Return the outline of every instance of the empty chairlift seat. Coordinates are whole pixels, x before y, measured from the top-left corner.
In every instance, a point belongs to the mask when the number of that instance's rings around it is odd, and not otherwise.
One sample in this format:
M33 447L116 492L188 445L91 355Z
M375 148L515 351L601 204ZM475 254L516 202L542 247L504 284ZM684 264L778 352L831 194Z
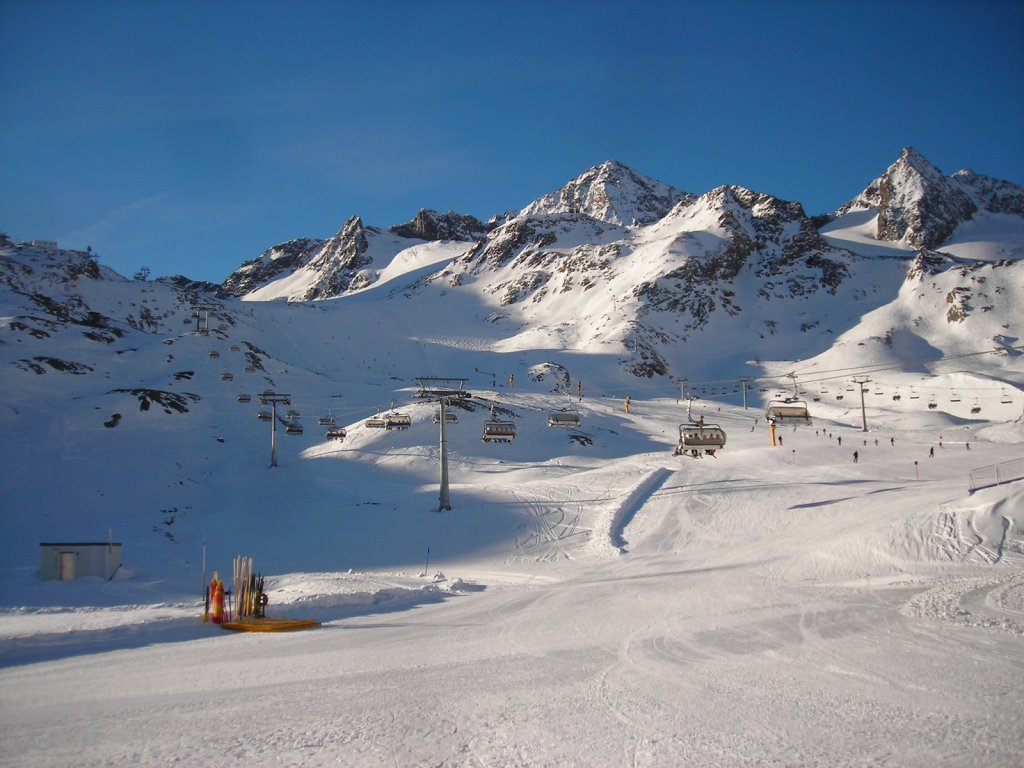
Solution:
M806 401L789 398L771 401L766 409L765 418L776 423L794 423L811 424L811 419Z
M562 409L558 410L552 411L548 414L547 427L577 428L581 425L581 420L579 412L572 409Z
M346 436L346 430L343 428L335 427L327 430L325 434L325 439L342 441Z
M458 418L457 413L449 409L445 409L445 424L453 424L458 422ZM439 424L441 419L440 408L434 412L433 419L433 424Z

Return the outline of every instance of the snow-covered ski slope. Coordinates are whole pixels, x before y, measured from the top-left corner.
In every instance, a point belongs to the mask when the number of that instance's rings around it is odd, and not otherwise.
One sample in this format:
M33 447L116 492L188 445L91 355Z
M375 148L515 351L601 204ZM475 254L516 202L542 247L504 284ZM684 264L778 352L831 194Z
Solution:
M694 415L727 430L728 444L714 459L672 456L686 412L676 383L632 378L617 363L622 349L509 344L506 327L466 320L491 311L476 293L380 298L401 280L344 299L311 304L217 301L209 335L196 334L189 307L172 286L104 277L58 287L50 277L19 293L3 289L0 536L0 765L717 766L762 765L1014 766L1021 761L1024 700L1024 481L968 493L970 469L1024 458L1024 370L1015 354L952 358L986 347L942 326L900 320L919 299L909 281L898 296L875 304L816 358L760 361L765 378L752 384L744 410L732 353L693 358ZM318 618L322 629L281 635L234 635L200 621L203 543L208 569L228 575L234 555L249 555L267 578L271 615ZM108 533L123 545L125 566L111 581L42 582L37 577L41 541L106 541ZM452 511L438 512L439 439L433 404L413 399L417 376L465 377L472 393L446 431ZM271 424L257 419L257 392L289 393L306 431L299 437L278 436L278 466L270 469ZM763 415L766 402L791 391L794 370L815 422L779 428L774 447ZM516 422L516 439L505 445L480 441L493 402L496 417ZM412 417L409 430L370 430L364 420L393 408ZM582 416L579 430L547 428L548 411L572 407ZM326 441L316 418L330 414L348 431L344 441ZM134 329L119 320L144 308L157 326ZM66 308L62 321L33 297L44 294ZM864 431L854 377L867 378ZM118 320L90 327L86 307Z

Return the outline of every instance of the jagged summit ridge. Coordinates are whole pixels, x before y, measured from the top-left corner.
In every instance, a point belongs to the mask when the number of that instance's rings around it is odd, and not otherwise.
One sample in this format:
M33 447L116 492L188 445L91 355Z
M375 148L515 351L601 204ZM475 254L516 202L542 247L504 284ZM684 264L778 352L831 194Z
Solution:
M693 198L690 194L644 176L616 161L610 160L587 170L563 187L543 196L520 211L520 217L573 213L579 213L614 225L649 224L663 217L678 203Z

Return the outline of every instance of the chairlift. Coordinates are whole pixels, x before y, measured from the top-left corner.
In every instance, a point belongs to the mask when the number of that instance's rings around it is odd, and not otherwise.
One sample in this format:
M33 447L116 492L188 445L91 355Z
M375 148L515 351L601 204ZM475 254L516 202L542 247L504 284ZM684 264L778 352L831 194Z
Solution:
M301 415L299 411L295 410L288 410L285 415L285 419L292 421L296 421L301 419Z
M458 422L458 417L456 411L446 408L444 416L446 424L453 424ZM439 424L441 420L441 413L440 409L434 410L433 419L433 424Z
M837 401L842 400L844 399L844 395L840 393L838 394L837 394L835 398Z
M255 367L251 366L246 366L244 370L245 370L245 373L252 374L256 372L256 371Z
M210 350L208 353L208 357L212 359L219 358L220 356L218 351L216 350Z
M981 411L980 403L976 397L974 404L971 408L970 411L971 414L979 414Z
M302 435L304 430L301 424L292 422L285 425L284 434L292 436Z
M961 398L955 391L951 391L950 396L950 403L957 403L961 402Z
M327 430L325 434L325 439L330 440L344 440L347 434L346 430L343 428L334 427Z
M496 420L494 417L494 403L492 402L491 406L490 419L485 422L481 440L485 442L511 442L516 436L516 427L514 422L505 420Z
M927 404L928 409L932 410L937 409L937 404L938 403L933 400Z
M258 420L263 421L271 421L273 417L270 411L264 410L260 410L257 414Z
M240 403L247 403L251 402L251 395L247 393L241 393L237 395L236 401Z
M702 452L708 455L715 456L715 452L723 448L726 442L726 433L718 424L692 423L688 423L679 425L679 441L672 455L684 455L688 454L695 458L700 456Z
M1005 390L1001 391L1001 395L1000 404L1012 404L1013 400Z
M412 423L411 416L405 413L391 411L384 416L385 424L385 429L389 430L396 429L404 430L410 428Z
M237 352L241 350L240 349L238 345L231 345L229 349L233 352Z
M579 411L571 407L571 397L570 395L568 407L550 411L548 415L547 427L574 428L579 428L581 424L581 419Z
M376 415L365 420L364 425L365 427L373 429L384 429L387 425L386 419L380 415Z
M221 381L233 381L234 377L232 373L228 372L223 372L220 377Z
M318 426L335 427L336 425L336 420L332 414L328 413L327 415L319 417L317 421Z
M911 399L919 399L919 396L913 388L912 387L909 397Z
M581 419L578 411L571 409L561 409L548 413L547 427L579 428L581 424Z
M770 401L765 414L765 418L776 423L796 423L811 424L811 419L806 401L800 400L791 397L787 397L781 400Z
M901 399L901 395L898 390L893 394L892 399L894 401L900 401Z

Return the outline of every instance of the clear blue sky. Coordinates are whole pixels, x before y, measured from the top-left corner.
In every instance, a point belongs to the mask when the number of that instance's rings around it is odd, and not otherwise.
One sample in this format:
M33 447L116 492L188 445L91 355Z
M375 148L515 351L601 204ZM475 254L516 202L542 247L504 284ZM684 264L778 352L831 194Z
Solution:
M483 218L523 206L604 160L616 159L649 176L698 195L720 184L738 184L803 203L809 214L832 210L861 191L911 144L948 174L963 168L1024 184L1024 3L1016 2L590 2L263 2L259 0L109 1L0 0L0 229L16 240L55 239L70 247L92 246L102 261L128 276L145 264L154 275L179 274L217 282L271 245L299 236L332 236L351 214L381 228L410 220L420 208L454 210Z

